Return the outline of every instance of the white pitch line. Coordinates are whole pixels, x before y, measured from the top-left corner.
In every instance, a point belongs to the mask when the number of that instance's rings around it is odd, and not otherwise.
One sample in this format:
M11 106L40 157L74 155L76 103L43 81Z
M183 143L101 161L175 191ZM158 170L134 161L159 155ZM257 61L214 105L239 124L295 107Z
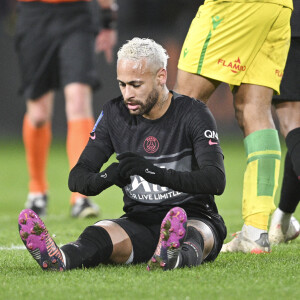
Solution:
M4 247L6 246L2 247L0 245L0 251L7 250L9 251L14 250L24 250L27 248L23 245L24 246L20 245L12 245L9 247Z

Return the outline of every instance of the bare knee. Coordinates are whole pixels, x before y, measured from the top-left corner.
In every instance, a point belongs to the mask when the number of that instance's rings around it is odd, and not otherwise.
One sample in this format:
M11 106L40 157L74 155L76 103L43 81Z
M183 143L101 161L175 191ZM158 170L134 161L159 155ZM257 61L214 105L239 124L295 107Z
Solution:
M66 112L68 120L83 119L92 117L92 92L90 86L85 84L77 83L73 83L67 85L64 90L66 102Z
M105 220L99 222L95 224L95 226L99 226L103 228L107 231L111 238L113 246L113 251L110 257L110 261L114 263L118 263L119 264L127 262L129 258L131 255L133 247L132 246L131 240L127 233L126 232L121 226L116 223L112 221Z
M188 226L192 226L198 230L202 236L204 243L203 256L203 260L209 255L213 248L215 242L214 239L214 235L211 228L206 224L203 222L199 220L194 220L189 220L188 222Z
M53 108L54 95L53 92L49 92L38 99L32 100L28 100L26 104L27 108L27 112L26 113L29 120L32 125L37 128L43 126L43 125L51 120Z

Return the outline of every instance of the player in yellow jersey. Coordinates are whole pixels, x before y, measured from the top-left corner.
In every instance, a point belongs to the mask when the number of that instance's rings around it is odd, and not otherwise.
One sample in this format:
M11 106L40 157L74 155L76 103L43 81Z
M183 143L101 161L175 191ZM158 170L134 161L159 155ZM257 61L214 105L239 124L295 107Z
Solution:
M223 245L222 252L234 252L238 251L256 253L269 252L268 225L269 217L275 208L274 197L278 184L281 152L278 134L275 128L271 113L272 96L279 93L279 88L285 65L290 43L290 21L293 5L292 0L233 0L229 1L217 0L207 0L199 9L191 25L183 45L178 65L177 81L175 87L175 91L206 102L221 82L227 83L231 86L234 96L234 105L237 121L245 136L244 142L247 158L247 167L244 175L243 198L243 214L244 224L241 231L227 244Z

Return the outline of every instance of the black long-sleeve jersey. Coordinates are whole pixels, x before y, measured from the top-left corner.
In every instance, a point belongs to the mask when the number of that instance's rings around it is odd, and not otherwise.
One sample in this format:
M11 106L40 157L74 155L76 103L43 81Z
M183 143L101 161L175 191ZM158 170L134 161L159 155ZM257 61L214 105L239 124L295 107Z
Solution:
M70 189L87 195L93 195L98 194L99 171L103 165L113 153L133 152L143 156L157 166L164 169L164 181L161 185L149 183L140 176L131 176L131 183L123 188L124 198L124 212L136 214L151 212L166 212L170 207L179 205L185 209L189 216L206 216L210 218L209 214L219 217L213 194L221 194L225 186L225 176L222 151L220 147L215 121L205 104L195 99L172 92L173 96L168 110L161 118L154 120L145 119L144 117L131 115L125 105L121 96L106 103L94 127L88 143L77 164L70 173L69 182Z

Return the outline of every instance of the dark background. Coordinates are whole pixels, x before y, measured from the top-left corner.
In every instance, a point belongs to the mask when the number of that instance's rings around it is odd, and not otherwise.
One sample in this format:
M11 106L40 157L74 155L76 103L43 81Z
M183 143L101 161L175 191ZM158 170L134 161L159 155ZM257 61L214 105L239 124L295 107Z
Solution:
M177 67L177 63L183 41L193 18L197 11L201 0L119 0L118 44L115 50L115 54L122 44L135 36L153 39L164 46L167 50L170 57L168 67L168 88L172 88L175 82ZM20 77L17 59L14 49L14 32L15 16L14 12L15 0L0 0L0 125L0 138L22 138L22 125L25 108L25 99L17 93L20 86ZM231 94L227 85L221 85L209 101L209 105L217 121L220 134L243 136L234 118ZM115 62L108 66L104 57L101 53L96 60L102 87L94 93L94 110L95 118L100 113L104 103L120 94L116 79ZM66 134L65 104L62 92L58 91L56 95L55 106L52 124L54 137L64 138ZM93 3L95 7L95 22L97 21L98 13L97 4Z

